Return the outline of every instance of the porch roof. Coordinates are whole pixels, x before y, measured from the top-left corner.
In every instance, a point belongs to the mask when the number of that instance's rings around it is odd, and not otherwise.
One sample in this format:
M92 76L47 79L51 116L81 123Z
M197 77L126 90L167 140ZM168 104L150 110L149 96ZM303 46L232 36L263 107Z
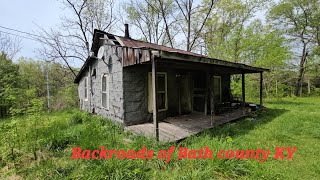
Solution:
M155 44L118 36L98 30L94 30L93 41L91 50L94 54L86 60L80 71L76 77L74 82L77 83L79 82L81 78L83 73L91 63L96 57L98 50L101 45L100 39L107 39L112 46L121 47L123 48L123 67L139 64L150 63L152 52L157 51L158 61L169 62L164 60L170 60L181 63L196 63L204 65L215 65L219 67L224 67L233 69L243 73L259 73L265 71L270 71L269 69L251 66L245 64L232 62L224 60L213 58L199 54L179 49L177 49Z
M169 59L183 61L199 63L210 64L235 68L241 69L246 73L257 73L265 71L269 71L269 69L251 66L245 64L232 62L224 60L217 59L215 58L211 58L207 56L191 52L179 49L167 47L166 46L150 43L123 37L118 36L120 40L120 44L126 47L132 48L135 49L145 49L156 50L160 51L160 59Z

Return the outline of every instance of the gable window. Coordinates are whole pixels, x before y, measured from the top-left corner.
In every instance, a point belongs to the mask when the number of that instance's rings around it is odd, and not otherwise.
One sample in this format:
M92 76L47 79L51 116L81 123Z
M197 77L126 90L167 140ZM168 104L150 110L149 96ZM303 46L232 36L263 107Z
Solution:
M102 107L107 108L105 109L109 110L109 76L108 74L104 74L101 79L102 80L101 85L102 85L101 90L101 103Z
M84 95L85 101L88 101L88 77L85 77L84 80Z
M163 111L167 110L168 105L167 100L167 73L163 72L158 72L157 75L157 102L159 111ZM153 73L149 72L148 77L148 108L149 112L152 112L153 108L152 104L153 100L152 95L152 74Z

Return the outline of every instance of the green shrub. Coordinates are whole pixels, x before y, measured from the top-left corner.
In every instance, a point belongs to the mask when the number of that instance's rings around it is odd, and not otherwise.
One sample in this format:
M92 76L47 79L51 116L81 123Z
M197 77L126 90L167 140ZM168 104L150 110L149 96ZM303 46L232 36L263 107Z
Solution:
M82 124L82 123L90 121L90 117L88 113L84 112L83 112L78 111L74 113L71 117L69 123L70 121L70 125L73 125Z
M82 124L83 122L82 117L80 113L77 113L73 115L72 116L70 119L70 124L76 125L77 124Z
M65 109L78 107L78 101L77 86L73 84L71 85L69 85L62 89L57 92L55 96L52 97L52 109L55 110L60 110Z

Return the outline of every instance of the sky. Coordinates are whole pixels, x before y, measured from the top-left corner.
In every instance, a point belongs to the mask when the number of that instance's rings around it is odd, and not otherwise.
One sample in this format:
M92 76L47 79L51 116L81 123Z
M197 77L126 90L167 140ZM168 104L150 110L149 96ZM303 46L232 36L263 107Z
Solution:
M0 26L2 26L18 30L32 33L36 33L38 28L37 25L38 25L46 29L58 25L60 21L60 17L65 15L66 11L62 7L61 2L56 0L1 0L0 13ZM21 56L30 58L37 59L38 55L36 54L35 49L41 45L38 42L20 37L22 50L16 55L15 60ZM0 31L8 32L19 35L28 36L28 35L23 34L8 30L4 29L0 27Z
M45 29L57 27L60 23L60 17L71 15L71 12L64 9L63 8L62 0L1 0L0 13L0 26L18 30L31 33L36 33L38 29L37 25ZM36 49L41 47L40 43L36 41L28 39L22 38L18 38L21 39L21 46L22 48L19 53L15 56L14 61L21 57L31 58L37 60L41 60L37 54ZM4 32L8 32L24 36L28 36L28 35L8 30L0 27L0 31ZM264 13L263 11L257 13L257 16L263 19ZM134 32L130 32L131 35L134 35ZM121 32L115 33L121 35ZM75 66L81 66L80 64Z

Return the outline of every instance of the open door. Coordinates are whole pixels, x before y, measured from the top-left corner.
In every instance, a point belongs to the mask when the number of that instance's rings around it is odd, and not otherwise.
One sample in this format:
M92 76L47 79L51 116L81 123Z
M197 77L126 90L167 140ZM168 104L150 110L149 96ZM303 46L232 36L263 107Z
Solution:
M198 113L203 113L205 112L206 100L206 74L202 72L195 72L192 77L193 81L192 96L193 97L192 100L193 112L195 113L200 112Z
M191 113L192 109L191 108L191 101L190 82L190 75L186 74L182 75L180 75L179 80L179 85L178 89L179 97L179 114L187 114Z
M222 98L221 85L221 76L213 76L211 79L211 87L213 91L214 97L214 102L215 104L220 103L222 102Z

